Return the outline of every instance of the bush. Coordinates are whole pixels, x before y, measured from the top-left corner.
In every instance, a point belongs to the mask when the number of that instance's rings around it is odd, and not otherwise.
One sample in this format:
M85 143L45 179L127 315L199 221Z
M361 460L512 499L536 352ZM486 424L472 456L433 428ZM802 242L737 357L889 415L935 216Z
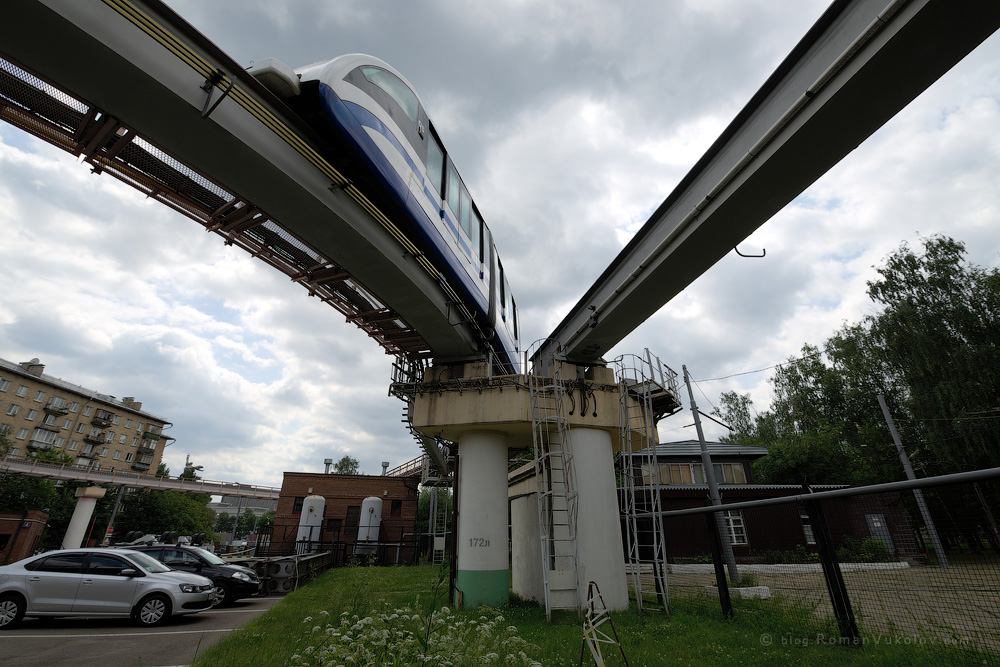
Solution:
M842 537L841 545L836 551L838 560L843 563L850 562L889 562L894 560L892 553L888 545L881 539L874 537L868 537L861 540L847 535Z

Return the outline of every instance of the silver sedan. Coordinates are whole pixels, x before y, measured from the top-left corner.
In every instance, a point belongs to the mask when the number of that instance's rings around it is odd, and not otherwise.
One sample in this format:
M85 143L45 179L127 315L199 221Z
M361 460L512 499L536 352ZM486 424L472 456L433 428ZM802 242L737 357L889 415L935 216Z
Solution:
M147 555L136 551L116 549L73 549L48 552L0 568L0 630L14 627L26 616L67 616L130 617L140 626L158 625L173 615L196 613L211 608L214 597L214 586L210 579L196 574L174 571Z

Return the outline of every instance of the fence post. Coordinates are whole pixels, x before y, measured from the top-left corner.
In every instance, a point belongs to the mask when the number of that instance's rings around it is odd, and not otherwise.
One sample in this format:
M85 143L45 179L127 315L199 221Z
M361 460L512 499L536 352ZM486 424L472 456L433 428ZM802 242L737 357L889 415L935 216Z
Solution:
M860 636L844 580L840 568L832 538L819 501L808 500L803 503L809 516L817 546L828 591L841 636L841 642L860 646Z
M734 614L730 597L727 578L723 562L723 553L718 530L716 512L706 512L706 517L716 579L721 608L725 618L733 618Z

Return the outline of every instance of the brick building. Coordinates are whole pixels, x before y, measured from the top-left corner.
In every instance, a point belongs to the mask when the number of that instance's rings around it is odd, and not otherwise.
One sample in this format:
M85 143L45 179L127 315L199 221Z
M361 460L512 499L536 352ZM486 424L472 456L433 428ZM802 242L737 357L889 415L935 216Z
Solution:
M400 562L409 562L415 539L419 476L406 477L285 472L277 506L269 553L276 555L293 553L304 501L310 495L321 496L326 500L321 532L318 540L324 550L336 544L337 549L350 557L357 538L362 503L366 497L377 497L383 500L379 541L384 544L406 545L406 554L400 557Z
M0 431L4 432L12 446L7 455L15 458L46 450L61 451L73 457L75 464L102 469L146 473L156 472L165 446L172 438L163 434L163 430L173 425L162 418L142 410L142 403L130 397L120 399L44 374L44 365L36 358L28 362L14 363L0 358Z
M885 542L891 553L899 558L912 558L918 556L913 529L898 491L861 496L830 499L824 502L824 512L833 541L839 546L846 538L861 539L875 537ZM806 511L796 503L726 511L723 518L734 554L739 559L749 560L765 552L776 553L793 551L801 546L810 552L816 549L812 526ZM660 483L660 506L663 511L702 507L709 503L709 490L702 463L700 442L693 440L658 444L655 451ZM723 504L792 496L804 493L802 485L754 484L752 462L768 454L766 448L708 441L707 447ZM680 559L700 557L711 552L705 514L664 518L667 557ZM647 463L633 468L637 487L646 488L652 478ZM845 487L813 485L810 489L815 492ZM639 547L644 557L651 557L649 548ZM641 528L640 532L650 535L650 528ZM638 522L645 525L648 519Z

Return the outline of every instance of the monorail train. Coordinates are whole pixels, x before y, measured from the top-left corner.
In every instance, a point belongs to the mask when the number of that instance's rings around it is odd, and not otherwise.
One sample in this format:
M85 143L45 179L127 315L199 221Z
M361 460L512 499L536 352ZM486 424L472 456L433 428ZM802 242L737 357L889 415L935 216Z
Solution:
M428 255L476 318L501 367L515 372L519 356L519 326L516 304L491 234L412 86L400 73L378 58L354 53L293 70L274 58L254 65L249 71L275 93L337 149L335 158L365 193Z

